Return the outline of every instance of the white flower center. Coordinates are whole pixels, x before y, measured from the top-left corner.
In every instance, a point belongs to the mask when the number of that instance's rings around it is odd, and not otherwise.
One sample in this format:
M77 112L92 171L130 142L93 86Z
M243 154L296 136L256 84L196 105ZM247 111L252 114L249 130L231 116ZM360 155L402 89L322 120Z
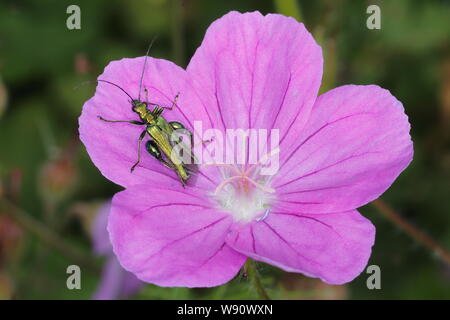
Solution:
M270 205L274 198L274 194L275 190L268 186L269 176L264 176L259 174L259 168L256 164L245 169L230 165L221 165L224 169L223 174L223 180L217 187L212 195L219 205L220 208L230 213L236 221L245 222L249 222L255 220L261 220L266 218L270 211Z

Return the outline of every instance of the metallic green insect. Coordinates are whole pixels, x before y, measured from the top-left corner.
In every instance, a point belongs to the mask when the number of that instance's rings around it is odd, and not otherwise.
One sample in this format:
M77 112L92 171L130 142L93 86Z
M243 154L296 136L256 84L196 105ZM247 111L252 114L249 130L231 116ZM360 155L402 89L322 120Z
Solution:
M138 150L137 161L131 168L132 173L136 167L140 163L141 157L141 144L146 135L150 137L145 146L148 153L164 165L176 171L182 185L185 186L187 181L190 177L188 165L182 161L181 157L172 151L176 144L189 155L190 159L195 159L181 139L170 139L175 130L184 129L183 131L188 133L192 139L192 133L186 129L182 123L177 121L167 121L162 115L164 109L170 110L175 108L179 93L176 95L172 103L171 107L165 107L148 101L148 92L145 88L146 97L146 101L141 101L140 97L148 53L151 47L151 44L146 55L140 81L139 94L137 99L135 99L121 87L114 83L106 80L96 80L107 83L115 86L124 92L130 98L130 102L132 106L132 111L139 115L140 120L109 120L102 117L98 116L100 120L111 123L129 123L145 127L138 139ZM150 106L154 107L152 110Z

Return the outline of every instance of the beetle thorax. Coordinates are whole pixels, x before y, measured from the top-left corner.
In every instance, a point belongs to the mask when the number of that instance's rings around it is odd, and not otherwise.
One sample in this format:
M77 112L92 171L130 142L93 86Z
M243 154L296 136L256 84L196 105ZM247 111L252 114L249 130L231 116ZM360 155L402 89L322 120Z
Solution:
M148 107L147 103L143 102L136 102L133 107L133 111L137 113L141 119L143 121L147 123L154 123L155 120L153 115L151 111L148 108Z

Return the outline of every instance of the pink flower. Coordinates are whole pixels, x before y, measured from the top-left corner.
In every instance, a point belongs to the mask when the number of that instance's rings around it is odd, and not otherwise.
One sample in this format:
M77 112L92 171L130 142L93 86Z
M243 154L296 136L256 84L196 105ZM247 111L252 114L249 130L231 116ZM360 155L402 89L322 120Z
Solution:
M99 83L95 96L85 103L80 120L80 137L93 161L105 177L127 189L114 195L108 227L114 250L122 266L142 280L162 286L208 287L223 284L235 276L248 257L274 265L288 272L298 272L334 284L349 282L362 272L370 256L375 234L374 226L355 209L380 196L411 161L413 153L408 121L401 103L386 90L374 85L365 86L349 85L339 87L317 97L322 75L323 62L321 50L304 26L293 19L275 14L264 16L257 12L247 13L230 12L210 25L203 41L185 70L166 60L148 58L143 84L149 91L149 100L168 107L178 91L180 95L176 108L163 112L165 119L181 121L192 130L194 121L201 121L204 129L279 129L279 170L271 176L261 176L260 165L199 166L200 171L189 180L186 188L182 187L174 171L165 167L145 152L139 167L131 174L130 169L137 157L137 139L143 128L132 124L117 124L100 121L98 115L111 119L139 119L131 110L129 99L122 91L106 83ZM144 57L111 62L99 78L118 84L133 96L137 98Z
M102 273L100 281L96 289L92 299L97 300L103 300L122 299L132 296L138 292L144 284L136 278L134 274L128 272L122 268L114 255L107 230L108 217L111 205L110 202L106 202L99 210L93 222L92 226L93 248L96 255L105 256L106 260Z

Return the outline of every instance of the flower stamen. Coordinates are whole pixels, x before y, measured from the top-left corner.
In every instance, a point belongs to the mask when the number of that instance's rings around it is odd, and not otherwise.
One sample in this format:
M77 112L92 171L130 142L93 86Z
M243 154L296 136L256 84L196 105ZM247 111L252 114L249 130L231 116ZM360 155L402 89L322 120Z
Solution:
M246 182L250 182L252 184L256 187L268 193L274 193L276 189L269 187L257 182L253 179L246 175L246 172L243 173L239 172L239 175L233 176L226 179L221 182L215 190L214 194L216 194L216 195L222 190L224 186L233 182L233 181L241 179L244 183ZM247 193L248 191L248 185L244 184L244 188Z

